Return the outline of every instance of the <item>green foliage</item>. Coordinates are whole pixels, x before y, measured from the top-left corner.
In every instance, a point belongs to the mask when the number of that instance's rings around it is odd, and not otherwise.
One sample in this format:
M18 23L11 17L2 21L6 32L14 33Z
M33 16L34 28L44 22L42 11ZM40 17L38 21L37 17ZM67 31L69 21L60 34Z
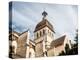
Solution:
M59 55L59 56L66 55L64 51L62 51Z
M66 44L65 49L65 54L68 55L70 50L69 46L70 45Z
M66 43L65 49L65 53L63 50L59 55L59 56L66 55L77 55L78 53L78 31L77 29L76 34L74 41L77 43L73 44L73 45L71 49L69 49L69 45L67 44Z

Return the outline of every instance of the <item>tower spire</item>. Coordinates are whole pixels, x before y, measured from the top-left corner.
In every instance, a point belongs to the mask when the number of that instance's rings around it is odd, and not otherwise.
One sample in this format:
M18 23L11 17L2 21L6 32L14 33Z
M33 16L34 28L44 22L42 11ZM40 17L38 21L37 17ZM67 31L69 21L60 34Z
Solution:
M43 19L45 19L45 17L49 14L45 11L41 14L43 15Z

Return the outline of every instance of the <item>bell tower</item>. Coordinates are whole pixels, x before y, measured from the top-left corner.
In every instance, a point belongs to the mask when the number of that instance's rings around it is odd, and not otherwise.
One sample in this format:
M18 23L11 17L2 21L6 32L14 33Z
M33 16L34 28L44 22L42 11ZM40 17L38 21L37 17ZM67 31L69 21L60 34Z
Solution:
M53 35L54 32L53 27L50 22L46 19L46 17L48 14L45 10L42 14L43 18L42 17L42 21L37 24L35 30L34 31L34 35L35 45L36 43L35 47L35 51L36 57L49 56L47 55L47 51L50 47L50 44L53 39L54 36Z

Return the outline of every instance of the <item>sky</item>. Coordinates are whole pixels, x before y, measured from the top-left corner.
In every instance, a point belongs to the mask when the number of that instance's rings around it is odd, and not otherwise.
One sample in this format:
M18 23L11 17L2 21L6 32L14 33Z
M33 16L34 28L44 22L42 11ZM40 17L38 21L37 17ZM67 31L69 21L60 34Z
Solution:
M9 10L10 14L12 11L12 19L9 20L12 20L12 26L13 30L14 30L21 33L22 32L26 31L28 28L30 32L30 37L32 40L34 36L32 35L34 35L34 31L37 24L41 21L42 21L42 16L43 18L42 13L44 10L48 13L48 14L46 18L49 22L53 25L55 33L54 36L55 34L55 39L65 34L67 35L67 36L70 40L74 40L75 35L76 33L76 29L78 29L78 9L77 5L65 5L61 4L63 5L59 4L51 4L47 3L49 4L45 3L38 3L24 2L13 2L12 5L12 9ZM11 6L10 7L11 9Z

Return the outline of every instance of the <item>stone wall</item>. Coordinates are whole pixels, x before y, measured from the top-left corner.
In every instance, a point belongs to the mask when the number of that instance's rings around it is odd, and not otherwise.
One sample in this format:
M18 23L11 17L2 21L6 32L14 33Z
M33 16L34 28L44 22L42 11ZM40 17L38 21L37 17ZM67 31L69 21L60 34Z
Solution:
M21 35L18 40L18 44L17 51L17 56L18 54L21 58L25 58L26 56L26 48L27 50L26 46L27 34L28 33L25 33Z

